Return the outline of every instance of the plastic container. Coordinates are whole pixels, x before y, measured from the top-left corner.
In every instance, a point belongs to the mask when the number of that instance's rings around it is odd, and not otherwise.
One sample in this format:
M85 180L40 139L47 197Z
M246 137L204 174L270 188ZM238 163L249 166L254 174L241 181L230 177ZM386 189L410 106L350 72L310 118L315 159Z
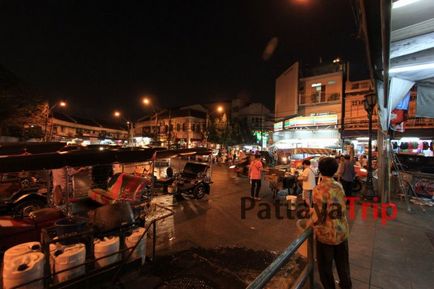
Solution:
M27 242L12 247L5 251L3 259L3 264L7 263L12 259L21 255L31 252L40 252L41 248L41 246L40 242Z
M146 254L146 245L147 233L143 227L139 227L139 228L133 231L133 233L125 238L125 243L127 247L127 248L131 248L135 246L139 240L142 235L145 234L142 238L134 251L131 256L131 260L141 259L142 264L146 263L145 262Z
M81 243L71 245L63 246L58 246L55 251L51 251L51 258L54 259L54 270L56 274L54 279L58 283L63 282L82 275L85 274L85 266L80 266L76 268L57 274L57 272L68 269L75 266L85 263L86 254L86 250L85 245Z
M96 261L97 266L100 268L107 266L116 262L119 260L119 254L116 254L109 256L108 255L119 252L119 237L115 236L111 237L105 237L103 240L97 239L94 242L94 253L95 259L103 258Z
M289 195L287 196L286 197L286 198L289 204L289 209L293 211L293 210L297 210L296 209L297 196Z
M3 273L3 288L6 289L12 288L31 281L44 277L44 269L45 259L44 255L40 252L27 252L27 253L8 259L7 263L4 264ZM43 280L40 280L21 287L19 288L28 289L39 289L43 288Z

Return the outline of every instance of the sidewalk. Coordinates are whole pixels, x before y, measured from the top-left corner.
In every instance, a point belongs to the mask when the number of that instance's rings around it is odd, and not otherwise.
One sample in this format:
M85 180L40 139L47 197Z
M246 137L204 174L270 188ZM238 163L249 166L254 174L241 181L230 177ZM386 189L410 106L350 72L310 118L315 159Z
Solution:
M353 289L423 289L434 288L434 208L423 207L427 212L423 212L419 206L412 205L412 213L407 213L405 203L397 201L398 211L397 220L389 221L383 226L380 219L374 221L371 209L368 210L368 220L362 220L361 209L357 210L356 220L352 221L349 242L351 271L353 283Z

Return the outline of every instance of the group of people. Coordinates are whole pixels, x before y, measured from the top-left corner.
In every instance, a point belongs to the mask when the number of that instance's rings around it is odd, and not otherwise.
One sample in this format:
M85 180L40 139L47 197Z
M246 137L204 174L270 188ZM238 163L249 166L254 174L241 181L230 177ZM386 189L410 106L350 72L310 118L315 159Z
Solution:
M351 171L347 171L351 164L346 161L352 159L346 157L343 165L340 165L336 159L331 157L324 157L319 160L318 165L320 176L318 185L316 181L316 173L312 170L310 160L304 160L302 164L304 169L302 174L299 175L298 180L302 182L303 192L302 196L310 209L310 218L307 223L314 228L316 243L316 256L321 283L325 289L333 289L336 287L332 269L334 261L339 277L339 285L341 289L352 289L352 284L350 274L348 242L349 232L349 227L346 214L346 202L344 189L342 184L335 179L337 172L341 177L341 181L349 180L354 176ZM255 159L251 161L249 168L249 177L251 184L251 199L260 200L259 193L261 186L261 174L263 169L263 165L260 159L260 155L255 155ZM339 216L335 218L331 218L329 212L337 207L341 209Z

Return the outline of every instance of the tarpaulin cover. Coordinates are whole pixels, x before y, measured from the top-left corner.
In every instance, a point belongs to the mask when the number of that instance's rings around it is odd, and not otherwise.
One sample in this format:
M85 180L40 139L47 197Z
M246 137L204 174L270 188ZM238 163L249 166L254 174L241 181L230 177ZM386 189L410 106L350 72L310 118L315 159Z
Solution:
M422 85L418 85L417 88L417 98L416 117L421 117L434 118L434 87L432 86Z

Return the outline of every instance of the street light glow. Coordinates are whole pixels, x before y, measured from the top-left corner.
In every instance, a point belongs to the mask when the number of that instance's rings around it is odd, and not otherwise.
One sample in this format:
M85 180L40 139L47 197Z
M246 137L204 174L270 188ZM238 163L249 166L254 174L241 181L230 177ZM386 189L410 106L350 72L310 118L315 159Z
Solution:
M66 107L66 105L67 105L65 101L60 101L59 104L61 107Z
M114 114L115 117L120 117L121 115L122 114L118 111L115 111Z
M145 97L144 99L143 97L143 101L142 99L143 104L148 105L151 103L149 98Z
M223 106L218 106L217 111L221 113L222 112L224 111Z

